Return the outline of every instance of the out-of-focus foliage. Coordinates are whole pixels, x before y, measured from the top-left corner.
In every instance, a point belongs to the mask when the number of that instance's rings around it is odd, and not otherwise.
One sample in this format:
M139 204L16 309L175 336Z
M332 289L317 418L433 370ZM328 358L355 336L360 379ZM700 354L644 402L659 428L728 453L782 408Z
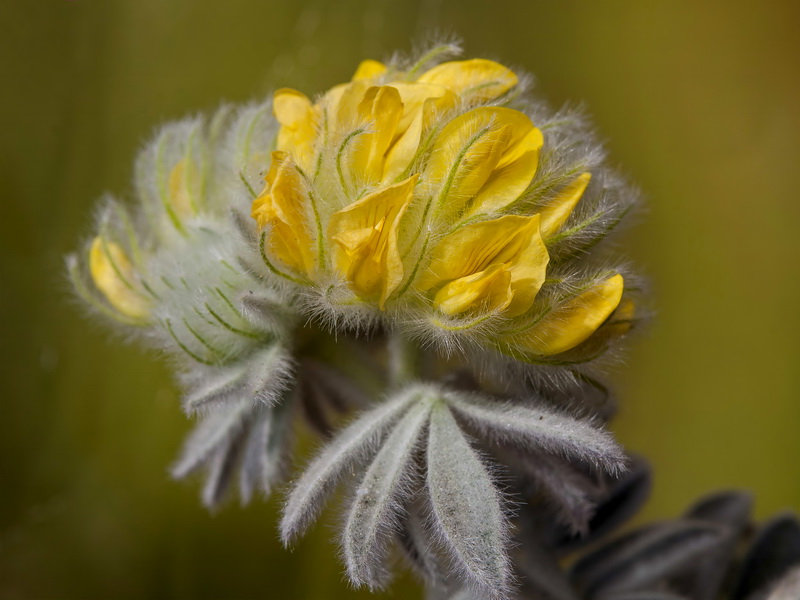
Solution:
M131 346L109 343L106 332L92 329L71 304L61 259L90 224L86 214L105 190L124 190L131 178L130 161L146 132L191 110L213 110L221 98L243 102L282 85L318 92L345 78L363 56L378 58L434 31L463 36L468 54L491 56L536 74L540 92L557 106L567 99L584 99L612 154L646 193L651 211L629 240L654 283L658 315L645 340L635 347L622 377L621 414L615 425L623 443L655 465L654 496L644 516L674 515L697 494L722 486L747 487L756 492L758 515L800 506L799 439L800 285L795 277L800 247L795 230L800 212L793 176L800 158L800 74L796 68L798 8L791 2L734 3L702 7L687 0L641 3L480 2L476 0L280 2L9 0L0 5L0 58L5 84L0 103L5 124L0 141L0 183L2 187L0 327L3 358L0 431L0 597L222 597L327 598L362 596L346 589L325 528L319 528L290 554L279 549L275 505L226 506L214 517L196 504L196 486L171 482L166 471L186 428L167 370ZM402 582L392 588L399 596L413 584Z

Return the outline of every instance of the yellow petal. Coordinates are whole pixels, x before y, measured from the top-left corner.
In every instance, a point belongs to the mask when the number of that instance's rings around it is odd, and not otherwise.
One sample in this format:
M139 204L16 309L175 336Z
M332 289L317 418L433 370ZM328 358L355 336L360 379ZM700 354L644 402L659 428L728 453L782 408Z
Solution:
M369 87L358 106L359 118L368 126L368 132L361 135L354 141L355 147L350 159L351 178L363 184L375 183L382 179L385 156L394 138L395 132L403 112L403 104L397 89L391 86Z
M385 183L391 183L404 174L416 156L422 134L423 122L422 113L411 124L399 137L386 154L382 179Z
M587 172L580 175L572 182L563 188L539 213L542 219L541 227L542 231L542 236L546 239L556 233L568 218L581 198L591 178L591 174Z
M398 132L403 133L418 116L422 111L425 104L426 100L433 98L441 98L445 96L449 96L453 97L453 104L455 104L455 98L453 93L443 86L432 84L426 84L410 82L392 82L387 84L397 89L404 107L403 115L401 120L398 124Z
M364 80L368 80L376 78L384 74L387 70L387 66L379 61L368 59L361 62L358 67L352 78L352 81Z
M539 151L543 142L541 133L523 112L501 107L479 107L461 115L448 123L437 136L425 173L425 193L436 194L435 207L447 217L460 216L465 212L467 217L498 210L505 207L519 197L529 185L537 169Z
M532 215L523 233L531 235L523 244L519 252L511 259L509 269L511 277L511 289L513 293L513 298L506 310L506 316L513 317L523 314L531 308L538 293L546 278L546 272L549 261L549 256L540 232L540 223L538 215Z
M496 62L484 59L473 59L469 60L444 62L429 70L418 78L418 82L433 83L446 87L459 95L467 95L479 102L485 102L499 97L518 83L518 78L511 70Z
M455 107L457 100L456 96L450 91L439 86L429 85L392 83L399 90L404 106L403 116L397 127L397 138L387 154L384 169L383 181L392 182L404 173L416 156L423 137L435 121L442 114Z
M512 300L511 275L504 264L495 264L484 270L453 281L441 288L434 298L434 304L444 313L451 316L462 313L471 309L477 309L483 312L500 311L506 308Z
M512 136L509 127L497 122L494 113L486 108L477 108L455 118L444 127L434 142L431 155L424 173L424 195L435 195L434 203L435 215L446 219L459 215L492 174Z
M518 340L525 349L537 355L546 356L562 353L575 347L589 338L617 307L621 299L624 286L623 276L617 274L585 291L548 314Z
M277 139L277 149L291 153L302 168L307 168L311 163L314 152L314 143L316 136L318 120L317 112L309 98L300 92L289 88L281 88L275 92L273 99L273 111L277 120L281 125Z
M497 168L502 168L516 161L530 151L537 151L543 146L543 137L540 130L536 128L528 115L520 111L503 107L482 107L481 111L493 117L497 123L508 126L512 133L502 158Z
M352 82L335 86L326 93L320 103L322 112L325 116L326 122L325 127L330 134L339 135L350 132L361 124L358 108L366 91L370 86L366 80L357 80Z
M334 250L334 262L337 269L345 276L354 292L361 297L367 299L378 298L381 310L392 292L399 286L403 279L403 267L397 244L398 229L403 215L413 198L414 189L418 176L415 175L402 182L376 191L335 213L330 220L328 235L338 245Z
M451 90L445 90L441 96L432 96L426 99L422 107L423 131L432 126L437 119L443 114L455 108L458 101L457 97Z
M520 290L528 283L533 286L533 282L538 281L533 294L537 292L544 278L548 257L539 235L539 215L528 217L508 215L498 219L471 224L457 230L440 241L431 252L431 259L427 272L418 280L417 287L424 291L446 282L468 276L482 271L494 264L506 264L510 269L513 284L519 283Z
M122 314L135 319L145 319L149 314L149 303L145 297L135 290L134 285L136 278L135 271L123 249L116 243L97 237L93 241L90 249L89 262L90 274L95 285L103 294L111 305Z
M528 116L518 111L501 107L487 107L481 110L494 117L496 123L507 127L511 135L495 168L474 199L466 216L471 216L481 213L487 213L504 208L518 198L530 184L537 170L540 150L543 144L543 137L540 130L535 127Z
M267 187L253 202L251 214L256 220L260 228L271 227L268 242L272 252L282 262L296 271L310 275L315 271L314 241L309 224L308 214L310 203L304 182L291 155L285 152L275 151L272 155L272 161L267 178Z
M273 100L273 112L276 118L281 125L289 127L296 127L305 123L309 116L312 107L312 103L306 95L299 91L289 88L280 88L274 93Z

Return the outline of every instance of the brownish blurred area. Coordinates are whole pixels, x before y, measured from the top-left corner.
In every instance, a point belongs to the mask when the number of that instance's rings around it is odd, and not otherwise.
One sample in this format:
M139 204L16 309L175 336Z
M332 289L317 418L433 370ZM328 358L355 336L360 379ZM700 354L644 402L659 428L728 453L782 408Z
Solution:
M273 87L292 86L313 94L348 78L362 57L383 58L439 32L461 36L469 55L488 56L536 74L538 92L555 105L584 101L617 166L646 193L647 208L619 246L651 279L656 319L631 347L624 366L614 374L622 405L615 429L629 449L650 458L655 468L655 491L644 518L673 516L697 495L722 486L753 489L760 517L787 507L800 510L800 199L797 192L800 163L800 4L793 2L621 2L464 0L259 2L196 0L3 0L0 4L0 62L2 77L0 155L0 338L2 382L0 408L0 598L367 598L344 584L330 527L320 526L291 553L281 550L276 533L276 500L241 509L234 500L213 516L200 507L195 485L171 482L166 471L187 428L166 366L86 319L66 285L62 258L90 233L93 205L103 192L129 193L133 157L145 138L164 120L266 95ZM420 597L409 577L392 588L399 598Z

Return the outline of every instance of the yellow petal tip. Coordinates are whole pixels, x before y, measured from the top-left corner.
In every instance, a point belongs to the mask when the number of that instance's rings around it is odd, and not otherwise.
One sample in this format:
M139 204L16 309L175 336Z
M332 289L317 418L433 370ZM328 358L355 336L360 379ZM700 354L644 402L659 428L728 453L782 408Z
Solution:
M382 75L387 71L387 66L381 62L371 59L366 59L359 64L352 78L352 81L356 81L373 79Z
M95 285L113 307L121 314L134 319L143 320L149 316L149 303L134 287L135 272L124 250L117 244L97 236L92 242L89 254L89 266L90 274Z

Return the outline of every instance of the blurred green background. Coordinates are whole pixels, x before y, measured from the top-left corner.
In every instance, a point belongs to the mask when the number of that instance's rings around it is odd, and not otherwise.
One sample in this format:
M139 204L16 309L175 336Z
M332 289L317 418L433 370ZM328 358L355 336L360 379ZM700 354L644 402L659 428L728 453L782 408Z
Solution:
M569 100L586 102L613 159L648 196L648 212L623 240L634 260L652 280L657 317L651 329L633 345L625 367L615 375L623 407L614 427L626 446L650 458L656 469L655 492L643 518L674 516L698 494L720 487L750 488L757 493L760 517L787 507L800 510L800 244L797 175L800 164L800 4L793 2L633 2L312 0L308 2L161 0L4 0L0 3L3 129L0 136L2 409L0 424L0 598L362 598L344 585L329 526L321 526L292 553L281 550L276 535L276 501L240 509L234 501L212 516L199 506L197 485L171 482L165 472L188 428L165 366L85 319L68 292L62 260L90 230L92 208L102 192L128 193L133 157L145 138L163 121L230 102L260 97L276 86L294 86L313 94L348 78L362 57L385 57L439 31L464 37L467 54L493 57L537 75L539 93L556 106ZM398 597L418 597L409 578L393 587Z

